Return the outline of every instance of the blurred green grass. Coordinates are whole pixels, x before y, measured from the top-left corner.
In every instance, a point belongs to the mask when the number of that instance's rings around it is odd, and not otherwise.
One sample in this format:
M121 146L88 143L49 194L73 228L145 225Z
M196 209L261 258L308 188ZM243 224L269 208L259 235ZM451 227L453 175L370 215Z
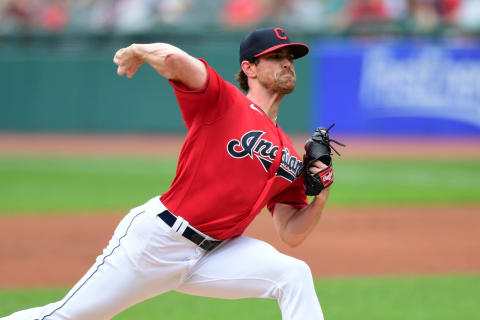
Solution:
M122 214L126 211L167 190L174 176L177 161L172 158L98 156L89 157L17 156L2 155L0 159L0 215L6 216L26 214L59 214L71 212L97 214L104 212ZM438 206L442 205L469 206L480 204L480 161L466 160L454 162L443 160L364 160L338 160L335 164L335 181L328 206Z
M478 302L480 298L480 275L451 275L447 276L403 277L390 278L386 277L364 278L341 278L316 281L317 292L326 319L341 320L405 320L449 320L453 319L472 320L478 318ZM225 300L189 296L182 294L170 292L139 304L123 312L113 319L119 320L124 319L207 319L211 320L228 319L234 320L247 319L280 319L280 313L276 301L259 299ZM1 289L0 294L0 317L21 309L43 305L61 299L67 291L66 289L39 289L11 290Z

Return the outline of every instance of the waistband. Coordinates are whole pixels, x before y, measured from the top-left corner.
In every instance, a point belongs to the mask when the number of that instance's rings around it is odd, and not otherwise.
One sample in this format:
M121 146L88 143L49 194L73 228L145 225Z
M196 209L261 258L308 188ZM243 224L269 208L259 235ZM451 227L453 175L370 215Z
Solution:
M223 242L223 241L208 238L199 231L192 227L188 225L183 232L182 236L199 246L201 248L207 251L211 251ZM158 214L158 217L164 221L168 226L173 227L175 223L179 217L177 217L172 213L166 209L162 212ZM183 226L180 224L175 231L178 231Z

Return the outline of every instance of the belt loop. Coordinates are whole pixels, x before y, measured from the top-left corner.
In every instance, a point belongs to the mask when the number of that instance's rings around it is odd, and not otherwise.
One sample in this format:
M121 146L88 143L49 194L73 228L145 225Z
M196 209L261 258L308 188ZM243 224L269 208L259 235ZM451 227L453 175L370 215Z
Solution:
M177 216L175 222L172 227L171 227L174 232L178 232L178 231L181 227L183 223L184 219L179 216Z
M185 230L189 225L188 221L187 221L180 216L177 216L177 220L172 229L177 233L181 235L183 235L183 234ZM178 225L177 223L178 221Z
M202 248L202 244L203 245L205 241L208 241L207 238L205 238L198 244L199 245L197 246Z

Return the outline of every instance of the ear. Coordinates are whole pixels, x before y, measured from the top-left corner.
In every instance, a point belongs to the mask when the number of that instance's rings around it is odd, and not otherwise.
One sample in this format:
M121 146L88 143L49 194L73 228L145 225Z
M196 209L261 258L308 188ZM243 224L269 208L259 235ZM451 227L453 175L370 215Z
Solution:
M256 78L257 74L257 65L248 61L242 61L241 66L241 68L245 74L249 78Z

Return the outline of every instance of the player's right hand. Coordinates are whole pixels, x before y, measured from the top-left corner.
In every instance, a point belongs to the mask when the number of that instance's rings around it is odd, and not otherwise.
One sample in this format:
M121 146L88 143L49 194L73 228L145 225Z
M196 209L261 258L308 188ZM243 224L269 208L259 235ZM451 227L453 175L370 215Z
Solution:
M126 74L127 78L132 78L138 69L143 63L143 59L136 54L135 45L136 44L132 44L131 46L124 48L118 50L115 55L113 61L118 67L117 69L117 73L120 77Z

